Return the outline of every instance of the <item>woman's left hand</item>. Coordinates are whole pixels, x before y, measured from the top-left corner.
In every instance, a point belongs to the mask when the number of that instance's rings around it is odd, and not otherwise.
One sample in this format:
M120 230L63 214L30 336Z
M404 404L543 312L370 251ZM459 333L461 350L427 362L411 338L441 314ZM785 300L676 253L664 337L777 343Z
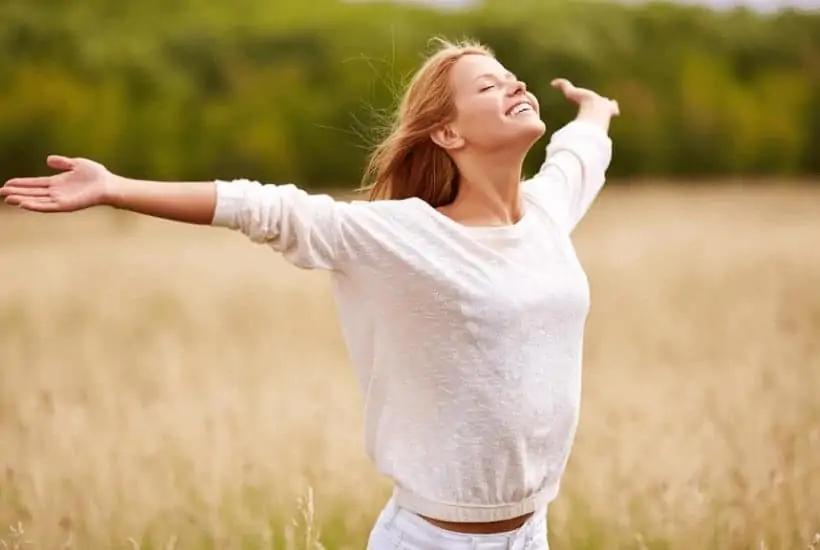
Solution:
M563 93L566 98L582 107L594 105L597 110L603 109L608 112L609 116L616 116L620 114L618 101L603 97L591 90L577 87L568 80L563 78L559 78L552 81L551 85Z

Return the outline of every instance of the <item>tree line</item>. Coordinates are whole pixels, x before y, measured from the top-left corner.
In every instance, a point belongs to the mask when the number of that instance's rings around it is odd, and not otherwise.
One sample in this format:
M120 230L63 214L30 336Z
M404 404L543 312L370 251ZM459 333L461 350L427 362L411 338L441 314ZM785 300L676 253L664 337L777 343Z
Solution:
M790 176L820 173L820 14L788 11L766 16L745 10L719 11L662 3L623 4L604 2L529 0L489 0L471 10L434 10L417 5L326 0L174 0L113 1L9 0L0 9L0 178L45 173L44 156L53 153L90 157L127 176L179 180L244 177L273 182L293 181L307 187L358 186L366 154L387 123L402 85L423 59L431 37L474 38L485 43L538 94L550 131L569 121L575 112L548 83L561 75L619 100L622 115L611 127L616 150L611 172L614 177L698 178L755 175ZM526 162L532 173L541 162L548 133Z

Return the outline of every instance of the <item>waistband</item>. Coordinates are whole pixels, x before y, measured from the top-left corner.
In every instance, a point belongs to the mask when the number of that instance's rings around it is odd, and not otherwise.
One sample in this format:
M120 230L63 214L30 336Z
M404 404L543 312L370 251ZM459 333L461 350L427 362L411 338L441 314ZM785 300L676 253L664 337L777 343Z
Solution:
M420 515L443 521L472 523L501 521L522 516L529 513L545 513L548 504L557 497L559 490L559 484L555 484L545 488L526 499L515 503L491 505L449 504L428 500L408 490L397 487L393 489L393 499L398 506Z
M546 548L547 526L547 515L545 509L537 512L520 527L513 531L491 534L468 534L448 531L431 524L418 515L397 505L395 498L391 498L383 511L381 519L387 535L396 548L403 547L402 544L407 543L417 548L444 550L522 550L532 547L533 541L543 541L537 548Z

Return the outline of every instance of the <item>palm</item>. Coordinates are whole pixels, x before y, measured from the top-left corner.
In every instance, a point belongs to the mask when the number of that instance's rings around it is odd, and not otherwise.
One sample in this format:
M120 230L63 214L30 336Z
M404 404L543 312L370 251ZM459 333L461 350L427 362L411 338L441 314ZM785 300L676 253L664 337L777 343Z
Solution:
M85 159L71 159L52 155L48 160L48 166L63 171L48 177L17 178L10 180L0 189L0 193L7 203L29 210L44 212L72 212L99 204L105 192L105 187L109 173L105 167L98 163Z

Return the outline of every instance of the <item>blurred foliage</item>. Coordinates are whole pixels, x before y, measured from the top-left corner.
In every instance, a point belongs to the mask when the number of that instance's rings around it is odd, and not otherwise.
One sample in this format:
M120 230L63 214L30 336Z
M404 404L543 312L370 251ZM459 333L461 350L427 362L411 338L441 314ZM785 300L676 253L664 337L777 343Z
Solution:
M433 35L476 38L488 44L540 97L551 130L569 121L575 112L548 83L560 75L619 99L623 115L611 128L617 149L611 173L618 176L796 175L820 172L820 14L784 12L768 17L743 10L725 12L657 3L636 5L538 0L490 0L470 11L437 11L419 6L323 0L142 0L133 3L110 0L4 0L0 10L0 177L45 173L44 156L53 153L94 158L120 174L157 179L205 179L243 176L276 182L293 181L306 186L358 185L365 156L404 82L420 62ZM531 173L542 159L546 136L527 161Z

